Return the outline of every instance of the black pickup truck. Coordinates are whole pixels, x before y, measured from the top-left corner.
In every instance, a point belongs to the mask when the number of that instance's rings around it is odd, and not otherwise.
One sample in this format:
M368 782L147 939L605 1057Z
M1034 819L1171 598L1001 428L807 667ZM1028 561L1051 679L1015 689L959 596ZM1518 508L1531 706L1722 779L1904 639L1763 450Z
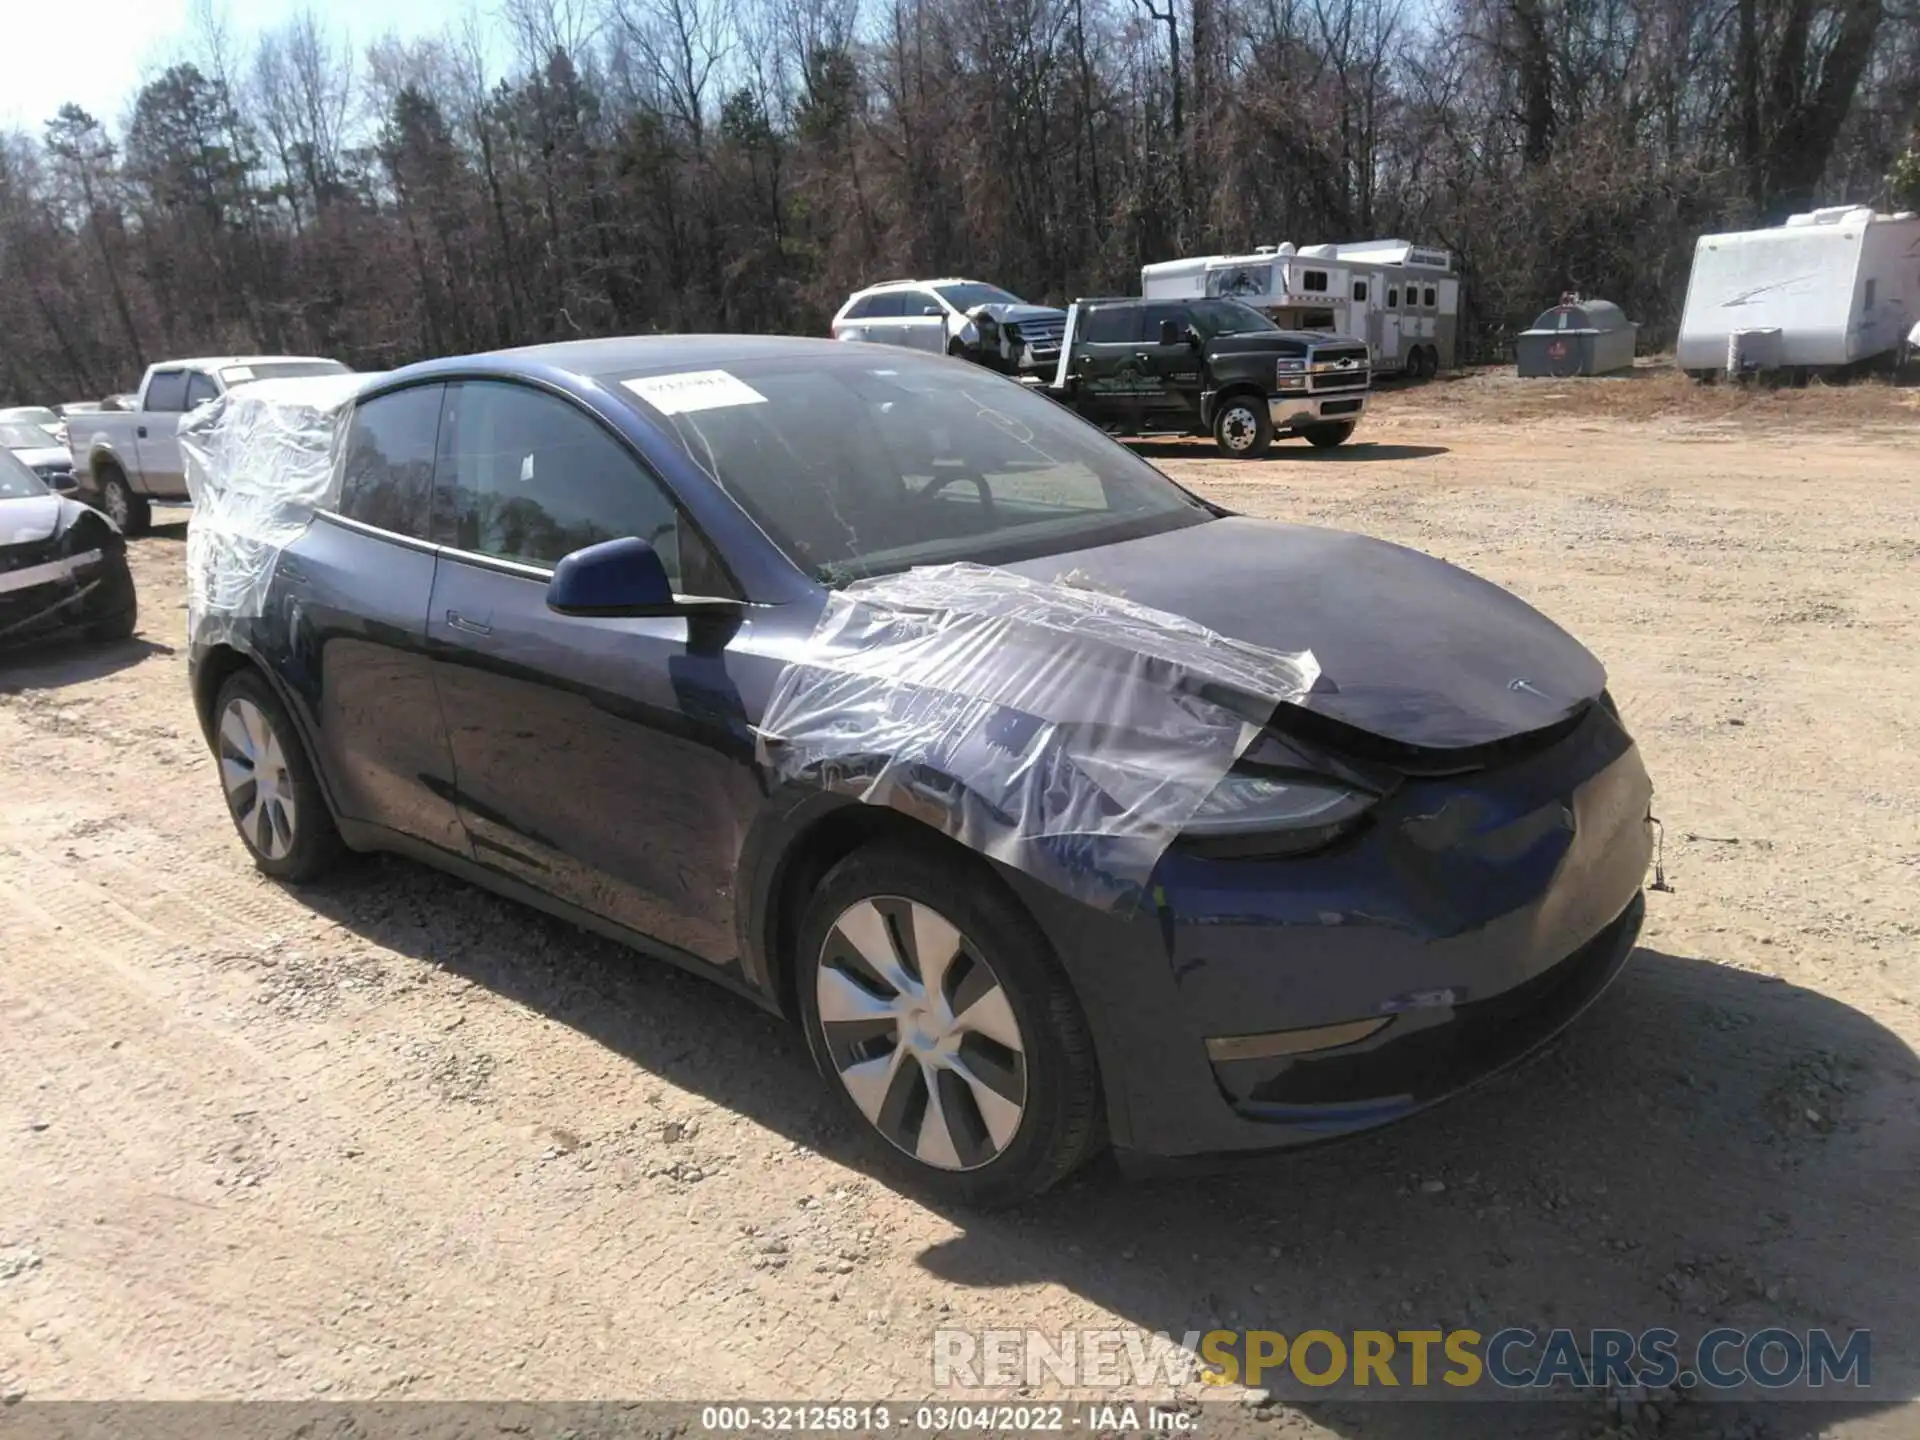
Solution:
M1285 331L1249 306L1220 297L1170 301L1122 298L1077 300L1069 310L1058 367L1045 391L1086 418L1115 434L1212 434L1223 452L1234 458L1259 458L1277 436L1298 435L1317 447L1340 446L1350 437L1366 405L1370 382L1369 350L1363 342L1316 332Z

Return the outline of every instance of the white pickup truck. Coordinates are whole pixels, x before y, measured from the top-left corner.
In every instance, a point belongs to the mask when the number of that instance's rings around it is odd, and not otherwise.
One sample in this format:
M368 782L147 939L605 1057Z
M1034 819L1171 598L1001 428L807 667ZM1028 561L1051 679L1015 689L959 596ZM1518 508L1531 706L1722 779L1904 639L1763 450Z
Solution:
M188 493L176 429L183 414L235 387L262 379L349 373L347 365L327 358L287 356L227 356L166 361L148 367L131 410L90 412L68 416L67 425L75 479L81 495L99 506L127 535L137 535L149 528L151 500L187 500Z

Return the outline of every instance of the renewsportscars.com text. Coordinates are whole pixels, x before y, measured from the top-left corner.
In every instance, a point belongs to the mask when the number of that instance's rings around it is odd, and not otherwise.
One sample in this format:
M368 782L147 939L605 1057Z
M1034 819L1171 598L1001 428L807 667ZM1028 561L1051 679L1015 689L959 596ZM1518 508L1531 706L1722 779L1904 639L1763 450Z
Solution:
M933 1332L932 1379L937 1390L1041 1387L1157 1389L1199 1383L1259 1387L1455 1393L1489 1386L1507 1390L1704 1387L1710 1390L1870 1387L1872 1332L1715 1328L1688 1342L1672 1329L1537 1330L1514 1327L1487 1333L1466 1329L1188 1331L1183 1337L1129 1330L1042 1331L941 1329Z

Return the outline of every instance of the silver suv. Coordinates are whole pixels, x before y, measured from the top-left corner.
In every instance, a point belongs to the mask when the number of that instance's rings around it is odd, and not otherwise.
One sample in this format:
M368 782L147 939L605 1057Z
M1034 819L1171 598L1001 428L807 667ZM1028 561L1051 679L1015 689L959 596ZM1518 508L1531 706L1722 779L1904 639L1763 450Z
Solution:
M1000 288L974 280L953 278L932 280L895 280L872 286L853 294L832 320L833 338L891 344L963 357L1010 374L1050 372L1056 367L1065 325L1065 311L1029 304Z

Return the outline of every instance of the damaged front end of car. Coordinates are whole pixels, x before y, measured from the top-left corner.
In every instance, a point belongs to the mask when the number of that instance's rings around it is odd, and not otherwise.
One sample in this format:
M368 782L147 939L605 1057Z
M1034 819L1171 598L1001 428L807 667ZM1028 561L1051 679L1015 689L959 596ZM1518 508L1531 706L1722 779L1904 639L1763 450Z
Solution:
M16 510L18 514L0 514L0 646L23 644L77 628L105 636L130 632L136 603L123 536L103 514L67 497L49 495L0 505L0 511Z

